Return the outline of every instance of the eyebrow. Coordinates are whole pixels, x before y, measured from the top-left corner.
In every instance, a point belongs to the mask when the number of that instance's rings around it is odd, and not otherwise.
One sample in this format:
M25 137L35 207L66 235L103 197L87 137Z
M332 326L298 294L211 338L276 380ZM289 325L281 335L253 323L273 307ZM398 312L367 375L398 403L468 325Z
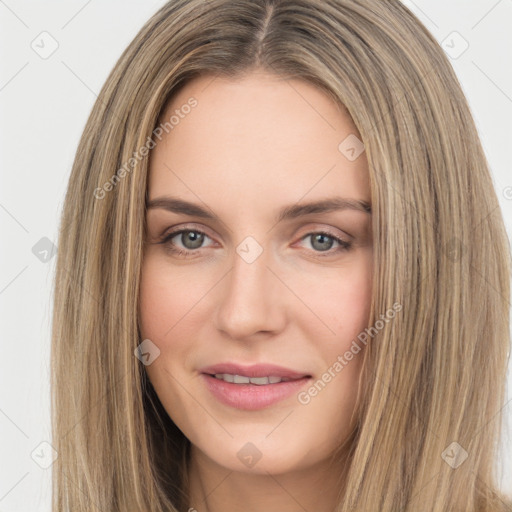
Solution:
M321 200L287 206L278 211L276 222L295 219L307 215L347 210L359 211L371 215L371 206L366 201L339 197L332 197ZM200 205L176 198L167 196L155 198L147 202L146 209L164 209L171 212L181 214L219 221L218 217Z

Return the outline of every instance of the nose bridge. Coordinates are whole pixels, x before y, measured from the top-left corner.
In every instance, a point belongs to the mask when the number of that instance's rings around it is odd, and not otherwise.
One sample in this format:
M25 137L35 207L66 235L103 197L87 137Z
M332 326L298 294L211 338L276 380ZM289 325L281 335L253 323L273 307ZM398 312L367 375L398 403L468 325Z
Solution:
M232 270L224 281L224 287L217 314L218 328L228 333L234 338L243 338L259 331L273 331L280 328L284 315L281 305L277 303L281 295L276 288L279 284L267 265L271 265L270 258L270 253L254 240L245 240L236 248L236 252L233 256L233 263Z

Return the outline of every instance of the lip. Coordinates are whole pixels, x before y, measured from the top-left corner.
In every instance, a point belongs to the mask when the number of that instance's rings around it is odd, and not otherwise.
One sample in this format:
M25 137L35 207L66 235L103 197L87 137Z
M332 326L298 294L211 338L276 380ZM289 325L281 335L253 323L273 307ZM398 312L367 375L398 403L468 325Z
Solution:
M236 363L226 362L206 367L199 370L202 373L211 375L220 374L230 374L251 377L256 377L275 376L283 378L298 379L311 376L307 373L303 373L289 369L284 367L271 364L258 364L246 366L237 364Z
M223 363L201 369L201 377L206 387L217 400L225 405L238 409L250 411L266 408L297 394L311 379L311 375L274 365L268 364L261 364L249 366L243 366L232 363ZM226 373L250 377L278 376L293 379L289 381L262 385L229 383L214 377L214 374Z

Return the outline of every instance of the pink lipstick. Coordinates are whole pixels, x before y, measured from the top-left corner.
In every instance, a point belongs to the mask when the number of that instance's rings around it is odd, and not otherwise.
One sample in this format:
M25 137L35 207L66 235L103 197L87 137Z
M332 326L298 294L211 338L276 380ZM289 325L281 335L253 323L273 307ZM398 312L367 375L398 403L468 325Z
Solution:
M233 363L222 363L200 369L200 373L207 388L217 400L226 405L243 410L256 410L268 407L298 393L311 379L311 375L283 367L270 364L260 364L249 366L245 366Z

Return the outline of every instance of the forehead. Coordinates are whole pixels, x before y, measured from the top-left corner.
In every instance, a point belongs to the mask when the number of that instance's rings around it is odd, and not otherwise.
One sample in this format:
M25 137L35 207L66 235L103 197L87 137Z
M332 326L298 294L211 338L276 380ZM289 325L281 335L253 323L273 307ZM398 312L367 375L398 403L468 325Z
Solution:
M351 119L342 108L321 90L302 80L289 80L262 73L254 73L236 80L208 75L197 78L190 82L175 95L159 120L168 123L167 129L152 151L149 181L149 198L170 194L194 200L201 199L217 208L221 203L241 208L252 204L256 207L271 208L275 205L299 201L304 195L308 201L334 193L370 201L367 162L364 152L354 160L348 158L339 145L349 137L360 137Z

